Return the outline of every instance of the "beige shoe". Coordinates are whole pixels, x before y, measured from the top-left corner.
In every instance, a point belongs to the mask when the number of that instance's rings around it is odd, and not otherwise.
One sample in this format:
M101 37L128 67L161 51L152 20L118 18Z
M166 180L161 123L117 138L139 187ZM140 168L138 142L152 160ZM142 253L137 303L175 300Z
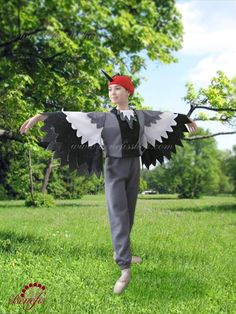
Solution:
M118 279L114 287L113 292L116 294L121 294L125 289L128 285L131 279L131 269L129 268L121 271L122 273L121 277Z
M138 263L142 263L142 258L138 256L132 256L131 263L133 264ZM116 258L116 254L114 251L113 256L114 261Z

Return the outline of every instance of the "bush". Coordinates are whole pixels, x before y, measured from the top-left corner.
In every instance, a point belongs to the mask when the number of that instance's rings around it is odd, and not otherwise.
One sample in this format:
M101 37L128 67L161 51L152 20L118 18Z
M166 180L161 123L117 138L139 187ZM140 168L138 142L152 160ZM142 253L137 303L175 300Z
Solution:
M0 200L7 200L8 198L7 192L3 185L0 185Z
M25 201L25 206L30 207L50 207L56 204L55 203L53 196L48 194L40 193L34 193L32 198L31 194L27 196L26 200Z

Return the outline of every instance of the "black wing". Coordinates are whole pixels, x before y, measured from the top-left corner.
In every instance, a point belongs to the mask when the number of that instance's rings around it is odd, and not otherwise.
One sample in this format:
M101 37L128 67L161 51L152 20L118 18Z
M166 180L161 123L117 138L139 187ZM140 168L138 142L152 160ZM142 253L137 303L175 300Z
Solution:
M144 113L144 138L143 147L144 149L141 158L142 162L148 169L151 164L155 166L157 159L162 165L165 156L169 160L171 157L171 153L176 153L176 149L175 145L183 146L181 140L184 136L184 132L189 132L185 124L191 122L186 115L177 113L164 113L156 111L156 112L146 111L148 112L143 111Z
M42 142L46 147L54 152L54 158L61 158L61 166L68 165L71 172L72 171L77 170L78 175L86 175L91 176L94 172L99 178L103 170L103 150L101 145L98 141L103 123L104 113L94 112L89 113L69 112L46 112L42 114L47 116L41 129L43 131L47 133L42 140ZM86 132L90 133L92 128L95 140L86 136ZM80 136L80 121L83 128L83 135ZM75 126L72 122L72 119L76 124Z

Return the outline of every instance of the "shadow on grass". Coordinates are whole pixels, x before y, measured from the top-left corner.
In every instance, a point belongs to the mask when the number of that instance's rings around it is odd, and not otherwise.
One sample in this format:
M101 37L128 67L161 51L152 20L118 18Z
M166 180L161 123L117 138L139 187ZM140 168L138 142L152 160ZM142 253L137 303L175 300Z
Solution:
M7 202L9 203L4 204L0 203L0 209L5 208L18 208L22 207L22 209L25 209L24 203L20 204L15 204L10 202L12 201Z
M143 251L143 246L136 247L137 252L143 252L143 263L139 265L133 265L132 268L133 277L129 288L130 292L129 297L132 303L132 299L139 300L140 304L149 306L150 301L157 301L157 304L171 302L174 300L181 300L185 301L203 296L205 296L210 287L206 278L201 275L197 270L202 270L202 264L211 263L211 259L204 252L185 252L178 248L172 249L166 249L155 245L149 247L147 252Z
M74 204L76 203L68 203L56 204L57 207L89 207L94 209L95 208L100 207L104 207L104 206L102 203L101 205L94 202L93 203L79 204L81 203Z
M144 306L149 305L151 300L156 300L160 303L172 302L174 300L179 300L186 301L195 298L203 297L206 294L209 287L208 283L205 281L196 273L196 277L192 276L188 274L183 271L167 270L162 270L157 267L150 269L149 270L148 266L143 269L140 266L139 270L131 282L129 287L130 291L129 299L132 303L132 299L139 300L139 304Z
M147 197L138 196L138 199L141 200L171 200L175 201L180 199L176 196L176 197L171 196L173 197L170 196L170 197L167 196Z
M104 260L112 251L108 247L96 246L94 242L94 247L87 248L85 245L75 244L76 243L71 244L62 240L58 240L55 245L55 237L51 240L42 237L38 237L31 234L18 234L14 232L10 231L0 231L0 252L14 255L18 250L23 254L29 253L35 255L40 255L57 256L63 258L67 257L71 257L77 259L86 257L91 258L99 259L100 258Z
M168 210L173 211L183 211L202 212L206 211L219 212L227 212L236 213L236 204L219 204L221 205L197 206L196 205L193 207L184 207L168 208Z
M50 210L50 208L55 208L74 207L104 207L104 205L102 204L100 205L96 203L95 202L91 203L82 204L78 202L79 203L71 203L67 202L69 203L61 203L63 204L57 203L53 206L48 208L48 210ZM38 207L27 207L23 204L25 203L19 204L14 204L9 203L5 204L0 204L0 209L9 208L14 208L12 209L18 208L22 208L22 210L28 209L32 210L36 209L35 210L41 209ZM40 207L43 209L47 208L48 207Z
M14 232L10 231L0 231L0 252L10 254L14 254L19 250L24 253L29 252L33 253L37 255L43 254L47 254L50 250L49 242L48 240L41 237L37 237L31 234L18 234Z

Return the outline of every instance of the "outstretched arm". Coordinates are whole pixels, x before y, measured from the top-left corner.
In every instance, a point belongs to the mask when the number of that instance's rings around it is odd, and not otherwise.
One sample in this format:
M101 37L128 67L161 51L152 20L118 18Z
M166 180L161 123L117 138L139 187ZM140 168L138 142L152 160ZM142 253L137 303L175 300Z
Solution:
M20 133L22 134L27 133L29 129L33 127L34 125L40 121L44 121L47 117L47 115L43 114L38 114L34 116L25 121L22 125L20 129Z

